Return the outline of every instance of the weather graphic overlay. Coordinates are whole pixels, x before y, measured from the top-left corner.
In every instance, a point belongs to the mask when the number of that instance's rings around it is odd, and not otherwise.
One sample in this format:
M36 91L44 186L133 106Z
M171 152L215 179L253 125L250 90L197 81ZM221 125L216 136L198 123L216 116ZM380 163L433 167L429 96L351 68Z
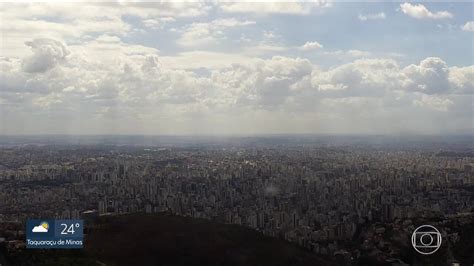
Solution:
M83 248L83 220L34 220L32 219L27 221L26 230L26 248L51 248L62 249Z
M47 222L43 221L40 225L33 227L32 232L35 233L47 233L49 228L49 224Z

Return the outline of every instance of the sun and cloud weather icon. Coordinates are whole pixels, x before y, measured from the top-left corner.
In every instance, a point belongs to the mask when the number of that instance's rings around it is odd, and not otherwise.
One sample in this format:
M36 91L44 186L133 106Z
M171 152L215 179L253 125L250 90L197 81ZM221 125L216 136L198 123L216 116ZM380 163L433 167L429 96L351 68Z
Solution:
M45 222L41 222L38 226L34 226L32 230L33 233L47 233L49 229L49 225L48 223L44 221Z

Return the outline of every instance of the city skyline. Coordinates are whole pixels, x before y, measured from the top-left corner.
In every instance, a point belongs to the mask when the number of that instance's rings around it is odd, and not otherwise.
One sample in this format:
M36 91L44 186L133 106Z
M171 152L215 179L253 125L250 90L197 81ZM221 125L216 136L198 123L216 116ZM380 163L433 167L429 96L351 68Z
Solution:
M3 146L0 138L0 246L0 252L15 265L20 261L43 261L60 256L55 250L45 258L24 248L25 223L34 218L33 227L42 221L81 219L86 228L84 252L70 253L68 259L77 260L76 255L106 264L111 260L102 255L110 252L117 265L149 265L139 261L148 260L156 264L166 260L158 251L171 258L169 265L182 265L183 258L199 258L192 265L417 265L462 263L473 264L472 248L474 168L472 141L467 139L419 138L413 141L383 142L367 137L366 141L334 138L323 139L303 138L242 138L232 142L213 141L197 145L168 142L152 143L141 146L118 143L106 145L73 145L66 143L21 142ZM284 240L301 249L301 255L291 256L297 258L310 255L325 261L316 263L290 263L286 260L276 264L265 255L260 263L254 263L250 253L273 247L268 241L253 248L254 240L244 237L244 228L249 233L269 237L274 241ZM412 245L413 233L419 226L428 224L439 230L442 240L435 254L428 256L417 253ZM125 239L140 245L130 252L133 263L120 261L124 249L104 252L101 234L106 233L106 240L121 243L121 235L132 234ZM189 232L197 232L201 235L211 235L209 259L202 263L201 256L186 251L197 250L203 255L207 241L201 237L190 237L201 241L181 241ZM200 230L202 222L218 228L227 238L212 237L212 232ZM153 228L137 225L139 220L150 218L164 236L160 237ZM231 248L216 239L227 239L228 234L243 240ZM171 229L181 218L189 221L185 229ZM239 263L226 263L234 257L228 254L237 254ZM124 221L120 227L113 230L116 219ZM245 247L245 251L229 252L239 246ZM136 227L143 228L146 238ZM27 236L26 244L32 245Z
M473 135L473 95L474 89L473 42L474 24L472 14L473 4L468 2L442 3L421 2L359 3L319 1L310 3L294 2L266 3L116 3L22 4L0 3L0 85L0 135L30 134L101 135L260 135L264 134L383 135Z

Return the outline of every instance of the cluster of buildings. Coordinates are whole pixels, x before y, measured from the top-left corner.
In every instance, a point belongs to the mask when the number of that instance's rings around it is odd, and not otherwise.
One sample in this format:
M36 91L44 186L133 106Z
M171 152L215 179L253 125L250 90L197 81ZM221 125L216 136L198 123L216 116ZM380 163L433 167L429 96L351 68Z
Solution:
M287 239L320 254L334 255L356 237L358 230L362 225L399 222L421 217L456 215L472 212L474 204L474 157L452 154L445 155L429 150L405 150L390 148L363 148L356 146L328 146L302 145L275 147L267 147L159 148L95 146L67 147L12 147L0 150L0 222L24 222L29 218L51 218L74 219L102 215L142 212L151 213L164 212L251 227L267 235Z

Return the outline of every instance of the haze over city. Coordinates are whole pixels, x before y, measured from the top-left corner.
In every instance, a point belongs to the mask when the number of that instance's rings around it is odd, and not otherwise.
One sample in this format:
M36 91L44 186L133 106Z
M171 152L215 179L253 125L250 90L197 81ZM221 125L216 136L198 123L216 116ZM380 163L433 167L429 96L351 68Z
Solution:
M350 3L320 1L311 3L194 3L0 4L0 46L0 134L171 134L189 135L200 134L271 134L294 133L323 134L473 134L473 92L474 84L472 3Z

